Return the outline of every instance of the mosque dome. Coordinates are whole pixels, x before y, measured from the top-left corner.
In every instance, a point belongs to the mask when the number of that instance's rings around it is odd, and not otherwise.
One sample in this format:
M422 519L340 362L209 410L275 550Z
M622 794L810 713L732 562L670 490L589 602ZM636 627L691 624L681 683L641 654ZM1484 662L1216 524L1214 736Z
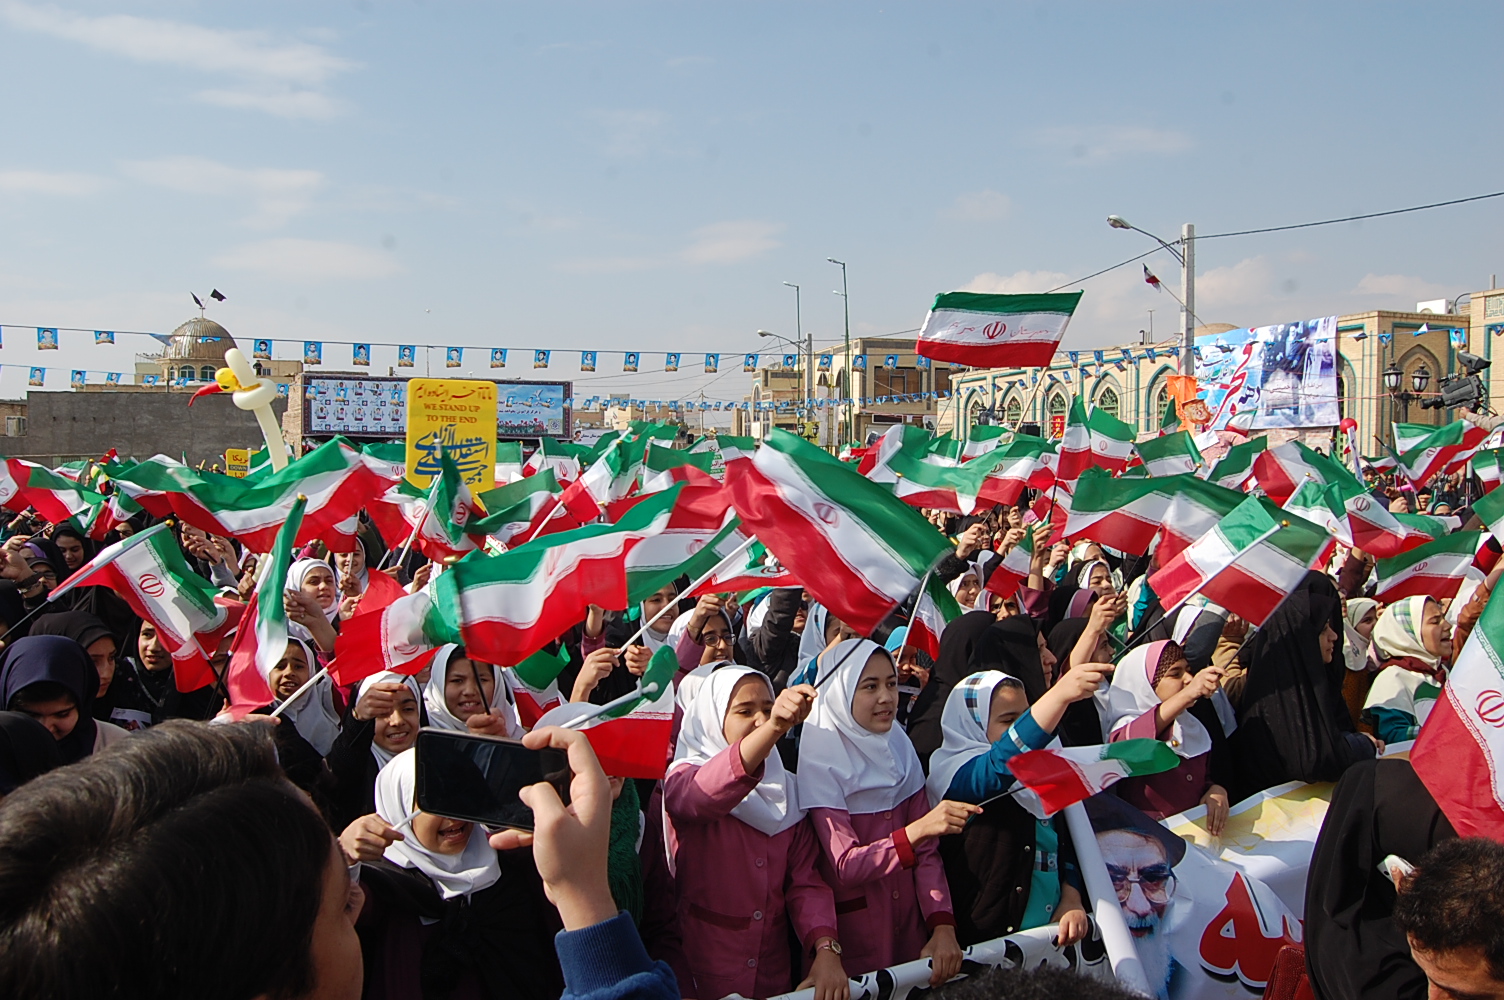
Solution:
M182 324L172 332L170 341L163 354L163 360L203 360L223 363L225 350L236 345L234 339L226 329L216 322L203 317L195 317Z

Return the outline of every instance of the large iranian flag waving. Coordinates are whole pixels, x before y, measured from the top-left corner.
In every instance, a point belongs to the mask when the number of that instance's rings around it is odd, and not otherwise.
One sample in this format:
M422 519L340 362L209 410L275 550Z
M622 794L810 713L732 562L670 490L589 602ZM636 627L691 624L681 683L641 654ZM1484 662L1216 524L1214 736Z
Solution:
M1504 829L1504 720L1504 657L1500 657L1504 633L1504 598L1495 590L1451 671L1442 694L1423 725L1409 756L1413 767L1460 837L1482 836L1497 840Z
M938 294L921 328L916 349L920 356L979 367L1043 367L1050 363L1082 294L1078 292L1012 295L964 292Z
M823 606L863 635L870 635L895 606L912 594L924 576L951 547L945 538L918 512L823 451L786 431L775 429L740 476L728 476L735 506L747 534L754 534Z
M210 662L233 621L230 603L221 600L217 589L189 567L175 538L164 522L107 547L52 591L48 600L55 600L77 586L105 585L125 599L135 613L155 626L159 639L172 655L175 681L178 691L194 691L216 681Z

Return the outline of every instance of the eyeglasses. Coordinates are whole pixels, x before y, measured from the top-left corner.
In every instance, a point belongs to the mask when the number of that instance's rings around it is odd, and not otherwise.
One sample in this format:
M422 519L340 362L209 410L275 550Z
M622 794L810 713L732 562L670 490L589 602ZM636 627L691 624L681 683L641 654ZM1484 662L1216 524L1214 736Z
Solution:
M1108 872L1119 901L1126 901L1130 895L1134 884L1139 885L1146 899L1152 903L1162 903L1175 893L1176 877L1168 865L1156 865L1140 869L1136 877L1129 876L1127 870L1111 865L1107 865Z

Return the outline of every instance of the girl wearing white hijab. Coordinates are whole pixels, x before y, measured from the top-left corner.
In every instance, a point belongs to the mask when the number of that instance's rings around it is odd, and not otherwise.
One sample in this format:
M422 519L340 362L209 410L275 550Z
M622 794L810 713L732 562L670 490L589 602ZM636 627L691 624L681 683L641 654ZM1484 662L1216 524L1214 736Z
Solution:
M898 696L897 672L890 653L868 639L845 639L816 659L819 695L800 736L799 801L808 810L822 851L821 874L836 892L839 932L848 968L871 971L924 957L932 958L932 984L937 986L960 972L961 951L957 943L950 895L936 842L941 835L960 831L977 806L947 801L931 810L918 757L904 730L895 724Z
M331 815L337 830L374 810L373 790L378 771L397 754L412 748L421 725L422 690L413 677L383 670L361 681L343 722L340 734L325 759L336 781L331 796Z
M340 717L334 706L333 684L327 673L281 714L285 724L292 724L300 736L322 757L328 754L340 732ZM271 708L276 708L307 681L311 671L317 669L317 657L310 645L301 638L289 636L287 648L283 658L272 668L268 682L274 696Z
M473 716L489 713L500 717L506 738L520 739L524 733L509 686L504 682L498 683L497 667L466 657L464 648L455 644L446 644L434 654L432 671L423 691L423 702L430 726L451 731L469 732L468 720Z
M848 981L837 949L835 898L816 870L821 853L799 802L794 775L787 773L775 748L779 739L808 716L816 692L806 685L788 689L776 697L766 676L750 668L727 665L706 676L687 709L664 787L666 834L677 879L680 922L686 945L684 952L695 983L684 992L699 997L778 995L795 987L786 940L790 923L798 935L818 1000L842 1000Z
M366 957L367 983L381 983L374 995L389 997L477 996L510 1000L543 1000L558 996L562 986L545 929L548 923L540 886L529 857L501 855L489 845L486 831L477 824L427 814L416 809L416 751L407 750L394 756L376 777L374 815L362 818L339 838L347 856L362 861L358 875L369 899L357 923ZM387 843L378 855L371 845L373 833ZM357 841L363 829L365 846Z
M1379 616L1371 637L1384 664L1367 695L1364 705L1365 714L1378 738L1386 743L1414 740L1440 694L1447 676L1446 666L1452 655L1451 627L1438 600L1427 596L1412 596L1390 605Z
M942 838L940 847L956 909L958 939L963 946L1059 921L1058 941L1063 945L1081 940L1089 930L1070 838L1062 816L1044 819L1037 797L1016 783L1008 762L1022 752L1058 745L1052 734L1071 702L1092 696L1078 681L1081 676L1100 677L1100 665L1089 665L1047 690L1031 708L1022 681L997 669L972 673L950 690L940 719L944 742L931 756L927 791L931 802L948 800L986 804L957 837ZM1044 648L1041 659L1049 666L1054 657Z
M1221 834L1229 810L1228 792L1212 772L1213 733L1190 710L1199 699L1212 697L1219 690L1222 674L1220 667L1208 666L1191 675L1182 646L1167 640L1143 644L1126 654L1115 670L1108 695L1110 742L1142 738L1166 742L1183 760L1175 769L1142 778L1125 778L1113 786L1116 794L1157 820L1205 804L1209 831L1214 837ZM1215 713L1204 713L1205 718L1216 720Z
M286 586L287 594L285 598L289 634L312 643L325 652L332 652L337 635L340 599L338 570L320 559L307 558L298 560L290 566Z

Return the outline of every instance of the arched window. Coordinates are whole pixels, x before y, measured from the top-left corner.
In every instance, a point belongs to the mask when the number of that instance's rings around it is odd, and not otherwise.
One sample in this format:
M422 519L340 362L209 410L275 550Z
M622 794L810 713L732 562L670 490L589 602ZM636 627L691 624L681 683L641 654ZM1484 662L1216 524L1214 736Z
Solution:
M1155 392L1152 412L1149 417L1157 423L1162 420L1170 402L1167 384L1162 383Z
M1005 408L1005 421L1007 425L1015 429L1022 419L1022 402L1016 397L1012 397L1007 402Z
M206 365L200 369L200 380L206 382L213 382L215 379L215 367Z
M1096 408L1114 417L1120 417L1120 403L1118 395L1111 387L1101 389L1095 403Z
M1048 418L1047 435L1051 438L1057 438L1063 435L1068 405L1066 397L1063 393L1054 393L1049 396L1047 407Z

